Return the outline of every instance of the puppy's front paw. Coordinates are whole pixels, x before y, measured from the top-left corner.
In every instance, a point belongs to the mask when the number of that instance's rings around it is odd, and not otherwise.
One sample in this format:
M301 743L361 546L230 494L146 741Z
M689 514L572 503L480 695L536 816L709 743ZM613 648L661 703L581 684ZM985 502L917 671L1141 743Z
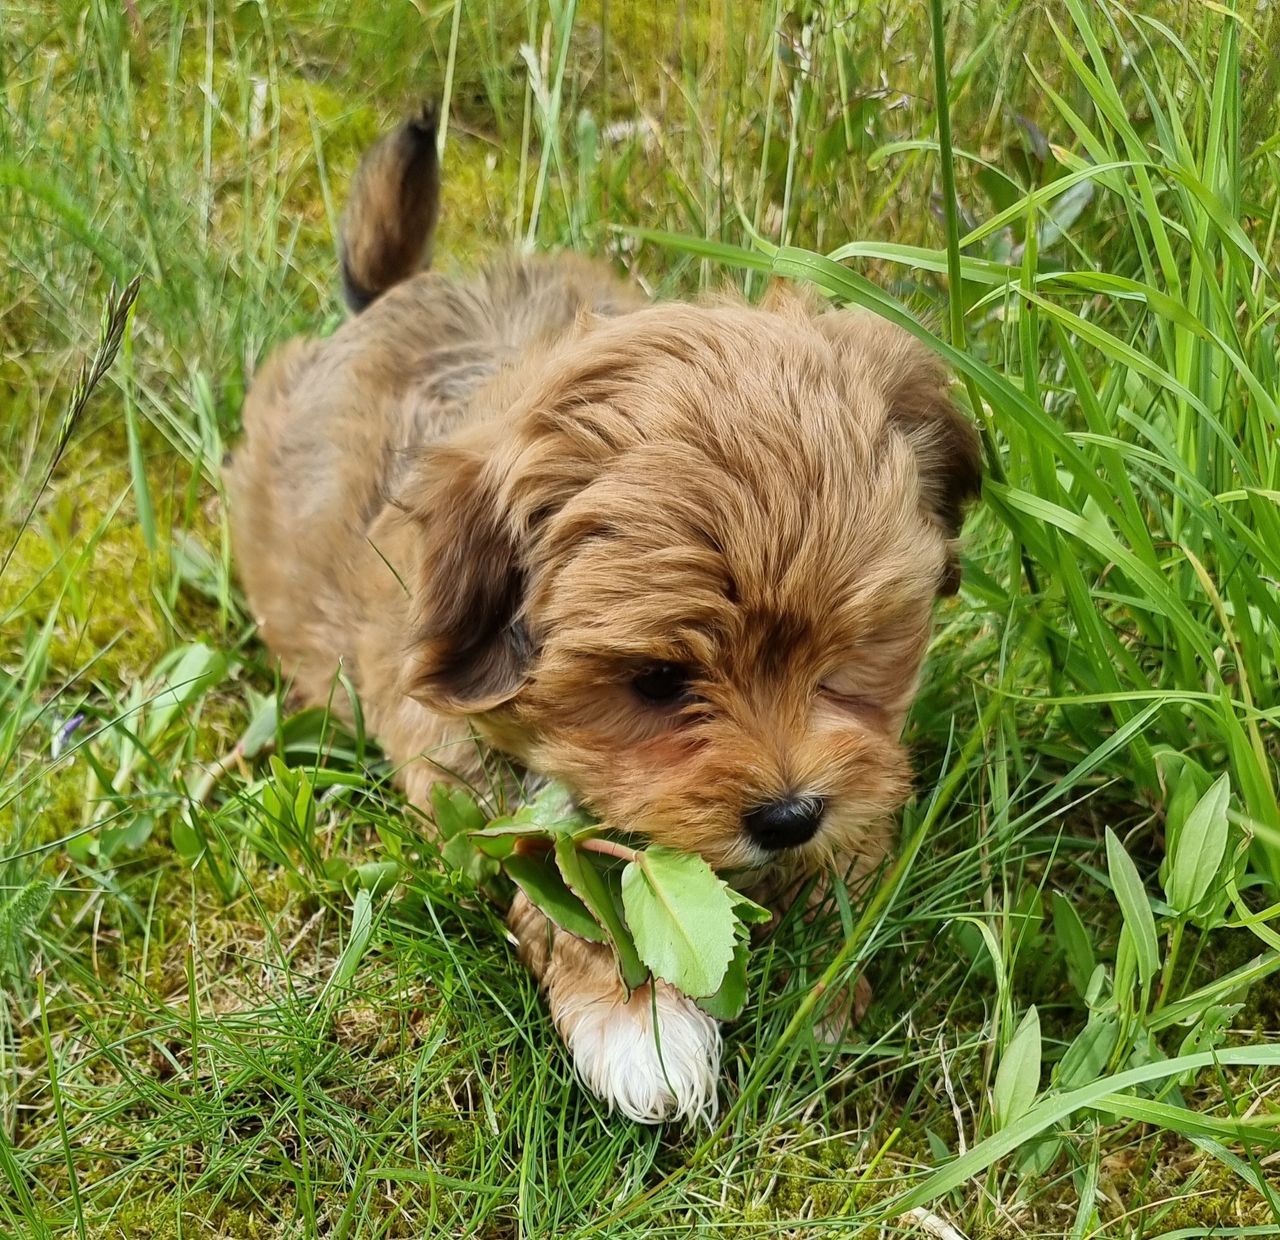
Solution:
M636 1122L653 1123L676 1119L714 1118L722 1041L717 1023L692 1001L661 980L656 985L656 1003L652 986L641 987L626 1001L586 995L558 1021L573 1056L577 1072L590 1089L609 1105ZM653 1027L656 1010L657 1036Z

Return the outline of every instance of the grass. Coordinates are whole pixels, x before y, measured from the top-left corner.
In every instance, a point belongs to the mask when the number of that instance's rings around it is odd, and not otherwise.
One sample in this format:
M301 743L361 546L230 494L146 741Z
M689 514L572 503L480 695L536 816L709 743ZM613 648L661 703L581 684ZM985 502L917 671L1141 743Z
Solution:
M486 0L428 6L60 4L6 10L0 41L0 878L0 1233L24 1237L926 1235L916 1208L975 1237L1177 1238L1275 1235L1280 1015L1280 732L1280 322L1275 6L976 0L963 6L644 5ZM290 718L233 583L217 473L252 366L277 341L338 322L333 227L359 149L405 106L446 86L450 101L440 262L463 267L507 241L605 253L657 296L791 277L898 319L949 357L989 450L985 502L966 530L966 586L944 608L911 731L919 798L904 814L901 858L874 901L781 929L752 958L758 1001L728 1034L721 1120L711 1132L655 1131L612 1120L575 1083L531 985L504 946L499 918L429 851L371 741L337 733L321 711ZM813 1039L824 988L864 968L877 994L868 1018L837 1054ZM111 369L78 394L111 294L142 275Z

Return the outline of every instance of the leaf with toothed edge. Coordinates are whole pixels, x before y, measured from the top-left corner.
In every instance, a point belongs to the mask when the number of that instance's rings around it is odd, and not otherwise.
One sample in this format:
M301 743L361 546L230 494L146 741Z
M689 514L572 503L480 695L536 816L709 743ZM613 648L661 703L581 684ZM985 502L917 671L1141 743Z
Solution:
M616 874L605 872L596 862L596 858L577 848L569 837L561 836L555 841L555 859L561 874L570 890L582 900L591 914L612 941L620 979L629 993L649 980L649 970L641 960L622 914L621 895Z
M719 989L712 995L695 999L698 1007L715 1019L721 1021L733 1021L741 1014L747 1000L747 971L749 952L749 944L745 938L739 938Z
M627 864L622 876L622 895L626 919L641 958L654 974L693 999L715 996L723 983L735 951L737 920L729 888L701 857L654 845Z
M551 782L522 808L485 825L473 798L461 790L434 789L431 797L446 863L481 886L500 869L561 929L593 942L611 945L619 978L628 993L657 976L697 1002L716 1019L729 1020L739 1015L746 1000L750 926L769 922L772 913L725 883L701 857L658 845L624 854L634 857L618 875L617 863L584 846L602 834L601 826L575 803L565 787Z
M573 832L595 825L595 821L588 812L578 807L569 791L561 784L549 783L509 818L511 822L518 825L524 824L556 834Z
M735 917L735 945L733 954L719 989L712 995L694 1000L699 1007L716 1020L729 1021L737 1019L745 1006L748 992L747 972L750 948L750 925L767 923L772 917L772 912L730 886L729 893Z
M531 830L528 826L508 823L491 826L483 830L470 832L468 837L472 845L487 856L500 860L504 860L515 853L519 840L531 838L543 838L545 834L539 829Z

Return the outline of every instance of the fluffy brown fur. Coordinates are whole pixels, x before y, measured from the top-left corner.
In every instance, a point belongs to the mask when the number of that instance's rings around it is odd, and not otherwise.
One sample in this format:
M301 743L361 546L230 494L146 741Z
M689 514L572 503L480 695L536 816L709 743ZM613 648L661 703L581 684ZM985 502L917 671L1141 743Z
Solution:
M605 822L734 868L803 870L831 860L858 874L874 868L887 848L887 822L908 791L909 767L899 738L928 638L934 597L957 588L956 541L963 507L980 485L977 437L948 400L946 377L935 358L903 330L859 312L819 312L809 299L778 290L759 309L736 303L648 305L604 268L571 257L502 259L474 280L412 273L435 220L435 148L406 127L374 149L357 180L346 223L347 286L364 310L327 339L290 342L255 379L245 407L245 438L227 474L237 562L263 636L306 701L327 701L339 665L355 680L368 721L400 768L409 797L420 803L442 771L478 779L489 747L566 784ZM525 957L551 991L587 987L603 1004L626 1002L596 949L560 934L550 949L542 919L522 904L512 914ZM794 849L768 850L743 827L752 810L795 796L822 798L817 834ZM678 681L672 701L652 701L653 676Z
M376 143L363 158L350 197L350 209L344 219L341 266L345 299L352 310L360 311L393 285L411 276L419 266L430 262L430 243L439 212L439 182L436 155L437 115L430 106Z

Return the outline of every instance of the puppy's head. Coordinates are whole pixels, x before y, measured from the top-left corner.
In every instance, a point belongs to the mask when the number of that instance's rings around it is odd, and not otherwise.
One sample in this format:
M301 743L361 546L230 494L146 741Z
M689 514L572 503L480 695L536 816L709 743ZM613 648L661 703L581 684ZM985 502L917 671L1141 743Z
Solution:
M903 331L875 318L847 312L814 315L796 300L767 309L661 305L585 328L551 356L498 380L486 398L506 412L429 453L410 499L421 528L420 628L410 691L434 710L471 716L491 741L538 771L564 780L602 820L729 867L879 854L877 827L907 794L909 770L899 738L928 638L933 599L959 585L955 543L963 506L980 486L977 436L947 400L945 375L934 358Z

